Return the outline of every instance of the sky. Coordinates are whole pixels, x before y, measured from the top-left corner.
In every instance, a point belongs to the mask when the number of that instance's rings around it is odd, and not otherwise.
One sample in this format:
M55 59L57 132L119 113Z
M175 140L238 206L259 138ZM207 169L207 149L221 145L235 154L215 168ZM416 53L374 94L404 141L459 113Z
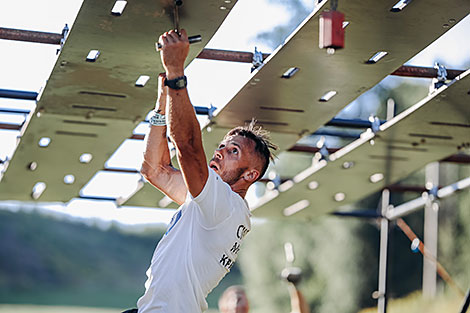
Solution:
M211 40L207 47L227 50L254 51L255 46L264 53L271 53L276 48L266 41L260 41L257 36L291 20L293 12L285 8L279 1L259 0L239 0L220 29ZM59 46L14 41L0 40L0 89L12 89L39 92L45 85L57 58L56 51ZM191 99L195 105L206 106L214 105L220 107L226 104L244 84L249 77L251 64L246 64L204 60L196 60L185 70L190 82L188 89ZM0 1L0 27L60 33L66 23L71 26L83 0L21 0L21 1ZM74 199L66 204L58 203L45 206L53 212L62 212L83 218L97 218L109 221L113 220L129 224L139 224L146 223L150 220L168 222L173 211L156 209L123 207L117 208L113 202ZM470 32L470 15L422 52L406 63L421 66L432 66L436 60L443 61L447 67L461 69L468 65L470 53L470 42L461 39L467 37ZM82 189L82 194L93 196L99 195L113 197L131 193L138 183L140 176L136 174L121 174L101 172L86 186ZM143 141L126 140L120 148L108 161L106 165L110 167L133 168L140 168L141 154L127 152L143 150ZM0 159L10 158L14 152L19 132L0 130ZM32 101L5 99L0 98L0 108L19 108L33 110L36 104ZM21 123L25 116L0 114L0 122ZM228 73L229 80L208 82L207 78L221 72ZM301 0L304 7L302 12L307 13L313 9L313 1ZM388 77L382 83L394 86L399 83L402 78ZM15 210L19 203L3 202L0 206ZM147 127L142 123L135 132L144 133ZM108 184L112 181L123 181L119 184ZM212 90L220 90L215 94ZM34 207L38 205L27 204Z

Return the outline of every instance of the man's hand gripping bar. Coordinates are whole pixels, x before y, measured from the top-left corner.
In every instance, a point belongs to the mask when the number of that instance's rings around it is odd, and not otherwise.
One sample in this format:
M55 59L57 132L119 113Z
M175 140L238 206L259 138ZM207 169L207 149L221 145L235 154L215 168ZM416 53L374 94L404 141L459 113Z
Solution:
M179 24L179 10L178 8L183 4L183 0L175 0L174 3L173 11L174 27L175 31L179 34L179 29L180 31ZM202 36L200 35L193 35L195 36L190 36L189 35L188 40L190 44L197 43L202 41ZM162 48L162 47L160 43L157 43L156 47L158 51Z
M200 35L193 35L195 36L190 36L189 35L188 40L190 44L197 43L202 41L202 36ZM160 50L162 47L160 43L157 43L157 50Z

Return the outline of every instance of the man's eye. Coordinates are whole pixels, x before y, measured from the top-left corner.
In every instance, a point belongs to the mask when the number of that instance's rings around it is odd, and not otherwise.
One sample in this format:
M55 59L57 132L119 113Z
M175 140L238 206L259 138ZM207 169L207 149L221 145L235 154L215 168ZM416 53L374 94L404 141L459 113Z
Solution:
M232 153L237 154L238 153L238 149L234 148L233 150L232 148Z
M225 147L225 146L226 145L222 144L220 145L219 145L218 149L221 149Z

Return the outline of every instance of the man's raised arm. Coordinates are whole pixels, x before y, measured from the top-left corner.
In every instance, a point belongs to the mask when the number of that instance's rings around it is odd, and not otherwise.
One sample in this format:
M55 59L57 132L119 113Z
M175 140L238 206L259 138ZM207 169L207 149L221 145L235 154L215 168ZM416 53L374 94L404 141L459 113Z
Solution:
M179 163L185 184L193 197L197 197L203 189L208 177L208 168L202 144L202 139L200 126L197 120L193 106L190 102L186 87L186 79L184 75L184 63L189 51L189 44L186 31L182 29L179 34L173 30L165 33L158 39L162 47L160 52L163 65L166 71L166 82L168 95L166 113L170 136L175 144Z
M173 167L171 163L171 159L168 147L167 134L167 127L165 124L165 113L167 98L167 87L163 86L165 75L161 73L158 78L158 97L154 112L150 122L151 123L149 132L145 138L146 148L144 154L144 159L142 164L141 173L151 184L159 189L174 201L180 205L185 201L187 190L183 180L181 172Z

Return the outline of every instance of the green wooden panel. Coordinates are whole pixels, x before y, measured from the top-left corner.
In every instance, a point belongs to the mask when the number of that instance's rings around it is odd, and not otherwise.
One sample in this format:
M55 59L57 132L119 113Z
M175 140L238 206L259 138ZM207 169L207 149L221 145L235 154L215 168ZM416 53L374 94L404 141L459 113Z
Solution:
M266 194L264 199L255 206L254 215L266 217L284 217L284 209L302 200L307 200L309 205L290 218L311 218L338 208L344 208L368 195L402 179L431 162L437 161L456 153L470 153L470 85L470 70L468 70L450 84L443 87L381 126L381 131L375 135L371 132L366 132L357 140L331 155L328 163L316 163L294 177L292 185L289 189L282 192L273 192ZM374 183L370 177L375 174L383 174L383 179ZM335 195L339 193L343 193L345 197L343 201L335 201ZM316 182L319 187L313 190L307 186L312 182ZM354 165L345 168L345 162Z
M78 192L82 186L86 184L96 171L103 168L105 162L128 134L134 125L132 121L95 118L91 121L82 117L65 115L45 114L32 119L0 184L0 200L32 200L31 193L33 186L38 182L46 182L47 188L39 200L46 201L67 201L74 197L78 196ZM93 157L90 163L79 163L80 156L85 153L90 153ZM64 183L64 175L74 174L75 182L69 185ZM46 147L39 147L40 138L50 138L52 142ZM31 162L36 162L37 168L33 171L27 168Z
M37 110L41 117L33 116L0 184L0 199L13 200L31 200L31 189L37 181L46 182L47 188L39 200L44 201L67 201L78 195L81 188L97 171L103 168L105 162L124 139L131 136L133 129L154 106L158 73L163 71L159 55L154 48L159 35L173 27L171 1L138 0L128 2L122 16L112 16L111 11L115 0L85 0L38 103ZM191 46L187 64L196 57L216 31L236 1L223 4L228 10L220 10L221 0L186 0L180 10L180 26L188 30L189 35L202 35L203 41ZM85 165L78 162L78 157L85 152L93 154L93 161ZM92 48L101 52L96 62L86 62L87 55ZM147 75L151 78L145 87L136 87L135 82L140 75ZM40 137L49 137L52 141L48 148L40 148L37 144ZM67 185L62 182L65 174L73 174L76 178L73 184ZM28 170L26 165L33 161L39 165L35 171Z
M301 135L315 131L331 119L343 108L363 93L378 83L443 34L470 12L470 2L465 0L442 1L438 0L420 1L413 1L401 12L391 12L390 8L398 1L392 0L383 1L369 0L361 1L340 1L338 9L345 14L345 20L350 23L345 29L345 48L330 55L318 47L319 15L325 8L329 8L329 2L324 2L316 8L278 49L271 54L261 69L253 74L251 78L232 100L219 112L213 121L218 125L229 128L243 123L254 116L270 130ZM376 64L365 64L377 51L385 51L389 54ZM290 79L281 78L284 72L292 67L296 67L300 70ZM332 90L336 91L337 95L327 102L318 101L324 94Z

